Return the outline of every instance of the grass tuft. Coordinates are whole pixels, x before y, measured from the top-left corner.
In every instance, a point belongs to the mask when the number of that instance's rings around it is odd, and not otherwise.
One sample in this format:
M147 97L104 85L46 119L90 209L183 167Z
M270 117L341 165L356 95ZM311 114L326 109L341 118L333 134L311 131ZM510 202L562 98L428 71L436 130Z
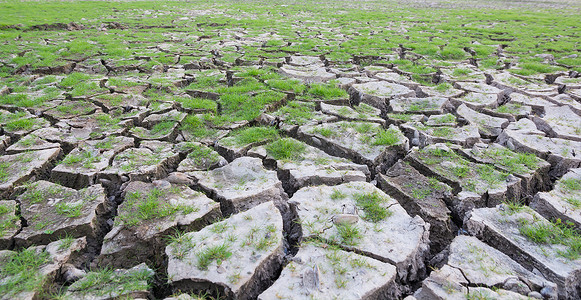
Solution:
M379 222L385 219L394 213L390 211L386 207L382 206L387 200L383 196L376 192L365 194L355 194L354 197L356 201L356 205L366 213L362 218L367 221L375 223Z
M229 248L229 245L224 243L224 244L216 246L209 247L205 249L197 254L197 267L201 270L207 270L209 265L215 260L219 266L223 261L228 259L232 254Z
M306 149L306 145L302 143L291 138L284 138L277 141L273 142L266 146L266 150L268 154L277 160L301 160L304 153Z

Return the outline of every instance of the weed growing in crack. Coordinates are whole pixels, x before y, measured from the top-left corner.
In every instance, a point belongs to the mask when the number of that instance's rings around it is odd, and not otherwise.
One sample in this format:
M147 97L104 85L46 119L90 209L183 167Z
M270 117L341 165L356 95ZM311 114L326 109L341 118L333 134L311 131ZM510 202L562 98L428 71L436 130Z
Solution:
M339 223L335 224L338 234L341 243L352 246L356 246L363 237L363 235L357 226L352 224L346 223Z

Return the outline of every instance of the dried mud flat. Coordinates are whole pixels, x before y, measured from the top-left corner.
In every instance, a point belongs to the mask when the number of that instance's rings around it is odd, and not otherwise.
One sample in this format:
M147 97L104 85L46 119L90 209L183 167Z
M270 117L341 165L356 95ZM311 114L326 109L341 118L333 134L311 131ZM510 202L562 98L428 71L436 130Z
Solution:
M0 29L0 299L569 299L581 299L581 44L578 33L579 6L573 1L413 1L394 11L393 3L363 2L359 4L328 1L326 10L314 3L278 3L94 2L0 3L7 16ZM485 17L475 11L490 8Z

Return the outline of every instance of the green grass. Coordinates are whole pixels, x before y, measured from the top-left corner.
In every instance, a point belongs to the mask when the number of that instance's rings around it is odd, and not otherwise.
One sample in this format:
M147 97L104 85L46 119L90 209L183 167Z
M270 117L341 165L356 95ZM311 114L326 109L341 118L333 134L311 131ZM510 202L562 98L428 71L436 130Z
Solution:
M332 84L312 84L307 91L307 93L317 98L324 99L329 99L346 98L349 96L345 90L339 88Z
M478 154L489 159L495 163L500 165L504 167L509 172L518 174L527 173L536 169L541 160L537 158L534 154L530 153L517 153L505 148L498 149L487 149L482 151Z
M462 68L457 68L451 73L455 76L458 77L465 76L471 73L471 70Z
M492 72L511 60L515 65L508 70L516 75L532 76L568 70L533 57L540 53L552 53L558 62L580 70L581 59L565 57L579 51L579 3L568 3L566 8L547 9L540 6L527 6L521 1L505 1L504 6L482 12L469 1L461 1L456 5L427 6L423 3L399 3L395 7L393 1L375 1L355 3L327 1L324 6L309 1L297 1L288 6L277 6L277 15L272 14L272 3L243 2L226 0L217 2L149 1L4 2L0 4L2 15L0 23L0 88L6 86L12 89L12 93L0 96L0 105L28 108L36 114L47 111L55 98L84 97L99 93L112 97L94 98L69 105L67 99L59 108L46 112L59 117L73 117L90 112L90 101L104 101L106 113L116 118L98 117L97 122L100 130L116 128L128 106L133 106L130 93L120 97L100 87L100 79L108 78L107 86L118 88L137 88L137 82L152 86L143 93L145 103L136 104L158 112L168 103L194 112L179 125L185 140L211 144L218 139L218 130L238 121L248 121L255 127L254 119L265 112L281 118L280 126L321 122L322 113L316 111L314 103L288 102L280 91L295 93L298 100L328 99L347 99L349 95L334 82L318 84L283 77L275 67L244 66L245 62L276 58L281 62L289 55L324 56L329 62L327 69L351 70L371 66L395 64L399 70L412 74L413 79L440 92L452 90L449 84L433 85L430 75L440 69L462 80L473 73L459 62L475 55L481 71ZM299 160L305 145L281 138L274 127L230 131L230 137L238 144L273 142L266 146L269 155L278 159ZM143 195L132 207L135 219L127 219L131 223L175 213L176 208L152 200L160 195ZM533 154L494 155L495 165L513 173L528 172L538 166ZM466 165L458 163L456 168L445 171L467 180L482 180L483 185L500 183L505 175L487 167L467 169ZM354 131L366 136L365 143L380 147L396 144L403 138L399 132L387 130L376 131L369 125L352 127ZM34 67L63 65L74 60L81 61L73 73L32 77ZM50 31L28 30L32 25L76 22L86 27L78 31ZM6 121L5 131L31 130L42 124L42 119L18 119ZM385 215L373 199L358 203L366 218L379 220ZM179 52L179 65L196 64L202 57L228 64L183 70L175 67ZM188 157L199 163L216 154L209 147L191 148ZM165 119L148 133L157 137L169 133L175 123ZM218 100L191 98L185 93L193 90L220 93ZM99 61L102 57L111 66L130 68L139 64L140 70L111 72L108 76ZM343 136L343 131L318 125L314 132L328 138ZM63 164L92 166L94 157L67 157ZM0 181L7 180L16 170L9 164L0 164ZM357 228L342 228L343 239L351 243L357 241ZM438 137L448 137L454 133L454 128L425 128ZM448 152L428 158L437 163L460 160ZM227 86L225 73L228 69L244 79L233 86ZM411 49L402 60L391 58L399 45ZM119 22L128 29L96 30L111 21ZM520 107L511 104L499 107L498 112L517 114ZM410 122L413 116L403 115L388 115L391 120ZM78 213L75 208L62 206L61 215L73 216ZM430 108L417 102L409 112L420 112ZM521 86L529 83L514 76L507 82ZM113 149L116 144L105 140L98 149ZM19 75L15 69L30 64L30 71ZM172 84L185 79L193 79L187 87ZM257 248L267 247L269 241L256 239ZM504 46L502 60L495 54L500 43ZM569 196L565 200L575 206L579 197ZM208 256L211 261L223 259L219 254ZM417 188L414 193L420 198L426 192ZM333 192L332 198L342 199L345 195ZM211 14L191 14L202 10L211 10ZM171 54L157 49L167 45ZM21 29L11 30L7 25L18 25ZM316 163L329 163L329 159L321 158ZM34 192L35 201L45 195ZM469 54L464 48L471 48L475 54ZM227 43L236 39L237 47ZM152 13L146 18L142 17L145 11ZM569 192L568 181L562 185Z
M412 197L421 200L425 199L427 196L431 194L431 192L429 189L423 188L417 188L410 186L411 190Z
M10 167L10 164L7 162L0 162L0 182L5 182L10 176L11 175L9 171Z
M388 117L392 119L399 120L405 122L410 122L412 119L412 115L410 114L388 114Z
M313 113L315 104L313 103L300 102L296 101L291 101L285 106L279 109L274 115L283 116L285 119L285 123L292 125L303 125L309 121L314 117Z
M213 91L222 94L241 94L250 92L263 90L266 87L261 82L253 78L247 78L238 82L234 85L230 87L221 87L213 89Z
M346 198L347 195L339 190L335 189L333 189L333 191L330 197L333 200L337 200Z
M580 209L581 207L581 198L568 197L564 197L563 200L568 203L575 209Z
M150 131L151 136L155 137L159 137L164 136L172 132L172 131L176 124L176 122L172 121L163 121L153 126Z
M511 114L518 114L522 105L523 104L517 103L507 103L507 104L500 106L495 110L500 113Z
M368 133L373 133L371 132L375 131L375 127L370 123L360 123L353 127L358 133L363 134ZM379 136L379 133L378 134Z
M240 146L248 145L254 143L263 141L274 140L279 138L279 134L277 129L273 127L250 127L233 132L230 136L232 136L235 143Z
M386 130L381 130L376 134L372 143L372 145L380 145L391 146L396 144L400 142L400 139L402 135L400 131L397 128L393 127Z
M441 83L437 85L436 84L435 90L441 92L445 92L453 88L453 86L451 84L447 83Z
M200 117L196 115L189 115L182 121L180 129L186 132L199 139L207 137L211 137L215 135L216 130L208 127L204 118Z
M189 214L198 210L195 206L173 205L166 201L166 197L170 197L175 192L179 192L172 189L168 191L155 188L146 193L143 193L138 191L125 194L125 199L119 215L116 219L116 223L123 224L130 227L140 225L144 221L158 218L173 217L178 213L184 215Z
M320 134L321 136L329 138L330 137L334 137L338 136L338 133L330 129L330 128L317 127L313 129L312 128L312 133L316 134Z
M563 70L561 68L552 66L547 64L536 62L527 62L520 64L517 66L523 69L511 69L510 72L521 75L525 76L537 74L542 73L551 73L559 70Z
M76 72L73 73L69 74L68 76L61 80L62 81L58 84L61 86L67 88L72 88L92 78L91 77L91 76L87 74Z
M236 121L245 120L250 121L258 117L265 109L267 105L276 103L282 101L284 97L283 93L272 91L260 91L255 94L249 93L232 92L225 94L220 97L220 102L222 106L222 112L223 116L228 118L231 121Z
M70 167L78 165L81 165L83 168L90 169L94 168L94 163L99 162L100 160L99 155L94 153L90 151L82 151L81 153L75 154L70 154L65 157L61 162L63 164Z
M81 216L82 212L83 205L84 203L82 201L74 203L69 203L65 201L60 201L55 205L55 209L57 213L57 214L68 217L69 218L77 218Z
M98 296L103 296L116 294L123 295L130 292L147 290L152 286L149 282L153 280L153 272L146 270L128 271L121 273L119 273L112 269L107 268L99 270L88 272L86 276L72 284L68 289L80 292L82 294L94 294Z
M171 100L181 103L182 107L189 109L196 110L202 110L215 111L217 107L217 105L215 101L207 99L197 98L176 97Z
M26 131L30 130L37 124L37 120L32 118L30 119L22 119L16 120L6 123L5 127L9 132L13 132L22 130L26 130Z
M448 127L436 127L432 128L432 135L438 137L450 137L453 133L452 128Z
M283 138L267 145L266 148L267 153L275 159L278 160L302 160L302 156L306 150L306 145L300 142L290 138Z
M192 151L186 156L190 159L193 160L196 165L204 164L208 162L217 162L220 158L219 154L212 150L211 148L195 144L191 144L189 147Z
M581 191L581 179L569 178L567 179L562 179L559 181L560 185L561 188L566 191L569 192Z
M60 249L58 250L65 250L70 248L75 240L75 238L65 233L64 237L61 237L59 240L60 243L58 248Z
M120 128L119 123L120 122L121 122L120 118L114 118L107 114L96 114L95 119L99 125L99 126L101 130L110 129L115 129Z
M3 205L0 205L0 236L4 236L5 235L7 230L14 229L18 229L19 227L16 222L19 220L19 216L15 215L13 210L10 206L1 204Z
M474 290L467 294L466 295L466 300L493 300L496 298L495 297L492 291L486 290Z
M71 102L66 102L56 107L55 110L61 114L58 114L64 116L69 115L79 115L86 114L90 113L93 109L93 107L88 103L84 101L69 101Z
M564 245L566 249L557 251L558 254L570 260L575 260L581 257L581 236L571 227L565 224L561 223L560 219L553 223L544 223L540 222L532 223L523 219L519 228L520 233L528 239L538 244L557 244Z
M476 171L479 175L480 179L484 181L491 186L493 186L497 185L502 182L504 182L509 174L507 173L496 171L493 166L487 165L479 165Z
M398 67L403 71L405 71L413 73L415 75L422 75L434 73L437 70L429 66L414 64L406 65L408 64L403 64Z
M267 83L268 86L272 88L284 91L289 91L293 92L297 94L300 94L304 92L306 88L300 81L296 80L269 80Z
M387 199L386 199L378 193L374 192L375 193L361 194L357 194L353 195L356 201L356 205L365 212L363 219L370 222L376 223L381 221L385 219L393 214L389 209L383 206Z
M407 109L411 112L417 112L426 110L430 110L436 108L436 107L433 103L428 100L417 100ZM446 86L450 84L442 84L442 86Z
M224 78L225 77L221 75L205 76L201 75L203 76L196 77L196 80L187 87L186 89L199 90L203 90L211 87L215 87L220 85L220 80Z
M340 240L339 242L347 245L354 246L358 244L363 237L363 235L360 231L356 224L353 225L348 223L339 223L335 224Z
M463 49L454 47L446 47L442 50L441 50L439 55L441 59L448 60L460 60L465 58L467 54Z
M215 260L219 266L223 261L228 259L232 254L230 247L228 244L225 243L220 245L205 248L205 249L197 253L197 265L198 269L203 270L207 270L209 265Z
M45 251L41 251L38 253L32 249L26 249L21 251L12 253L4 259L0 273L1 282L0 285L0 294L6 297L14 297L22 292L31 291L41 292L46 278L40 272L40 268L49 262L49 254Z
M110 150L114 148L113 141L112 139L105 139L107 140L100 141L95 144L95 148L102 150Z
M439 124L455 123L456 121L456 117L453 115L449 113L447 113L447 114L439 116L438 118L434 118L434 123Z
M451 168L452 174L457 177L460 178L466 178L470 172L470 167L463 165L459 165Z

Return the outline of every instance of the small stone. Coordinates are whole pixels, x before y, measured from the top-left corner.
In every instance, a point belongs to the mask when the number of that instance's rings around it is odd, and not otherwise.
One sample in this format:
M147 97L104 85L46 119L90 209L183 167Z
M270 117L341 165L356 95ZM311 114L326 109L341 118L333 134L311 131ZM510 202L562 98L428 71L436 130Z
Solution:
M101 178L100 180L99 178L99 183L100 183L104 186L109 186L111 184L111 180L105 179L106 178Z
M552 286L544 286L540 291L541 294L544 298L549 299L557 299L558 297L557 290Z
M169 183L176 184L181 184L188 185L188 186L193 184L193 181L187 177L187 175L183 173L179 172L174 172L170 174L166 179Z
M354 224L358 222L359 218L357 215L353 214L337 214L332 217L333 224Z
M521 281L516 278L508 278L503 285L503 289L504 289L515 292L521 294L527 294L531 292L530 288L522 283Z
M86 273L84 270L81 270L70 264L67 264L63 266L64 273L63 277L64 277L65 282L73 282L85 277Z
M319 290L319 281L320 273L317 264L312 268L308 268L303 272L302 277L302 281L303 285L309 292L315 290Z
M511 143L513 142L509 140L509 142L508 140L506 144L507 148L508 148L513 151L515 150L515 147L513 143Z
M311 138L312 142L316 145L315 146L319 147L323 144L321 142L318 138L314 137L313 137Z
M169 181L165 180L156 180L152 182L153 186L159 189L163 190L168 189L171 187L171 183Z
M511 174L509 174L506 179L506 182L518 181L518 178L515 176Z

